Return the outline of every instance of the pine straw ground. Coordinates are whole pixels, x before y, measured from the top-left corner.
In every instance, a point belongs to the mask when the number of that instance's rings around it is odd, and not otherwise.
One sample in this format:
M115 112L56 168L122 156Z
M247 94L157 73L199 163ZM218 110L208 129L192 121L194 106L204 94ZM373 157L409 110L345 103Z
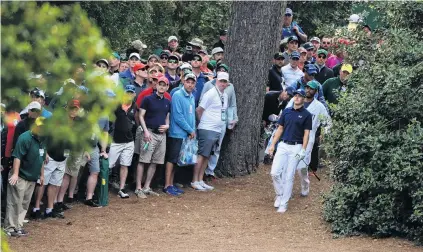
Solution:
M322 181L318 182L314 177L311 178L312 184L310 196L304 199L299 196L299 180L294 181L294 196L291 200L288 211L283 215L277 214L273 206L274 193L269 173L270 166L262 166L256 174L235 179L227 178L218 180L213 183L217 188L212 192L204 193L186 189L186 194L178 198L163 195L142 200L133 195L128 199L120 199L112 193L109 207L93 209L79 203L66 213L66 220L47 220L29 223L26 228L31 235L27 237L9 239L11 250L24 252L31 251L58 251L62 252L73 251L193 251L359 251L393 251L422 251L422 247L416 247L410 242L400 239L375 239L368 237L356 237L333 239L328 226L321 218L322 193L328 190L330 186L327 175L321 173Z

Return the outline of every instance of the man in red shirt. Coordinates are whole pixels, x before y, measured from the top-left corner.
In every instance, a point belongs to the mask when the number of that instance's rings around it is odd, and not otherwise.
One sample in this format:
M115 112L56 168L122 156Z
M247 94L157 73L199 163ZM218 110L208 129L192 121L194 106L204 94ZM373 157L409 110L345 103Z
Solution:
M156 85L157 87L158 81L163 75L159 73L158 74L154 74L151 78L152 82L150 83L150 87L149 87L141 92L138 96L136 102L138 108L140 108L141 105L144 98L151 95L156 91L155 89ZM164 94L164 97L170 101L171 99L170 93L166 92Z

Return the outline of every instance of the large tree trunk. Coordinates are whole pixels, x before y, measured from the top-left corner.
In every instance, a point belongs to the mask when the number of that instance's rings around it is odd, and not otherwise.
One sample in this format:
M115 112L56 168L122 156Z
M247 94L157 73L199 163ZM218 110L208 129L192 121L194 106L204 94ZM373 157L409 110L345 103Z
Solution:
M265 91L265 84L272 57L278 50L282 27L282 11L286 5L286 2L277 1L261 2L235 1L232 5L227 47L225 45L225 54L230 70L230 81L234 84L236 93L239 122L233 132L228 132L223 143L217 173L226 176L235 176L249 174L255 171L259 164L259 151L261 116L263 107Z

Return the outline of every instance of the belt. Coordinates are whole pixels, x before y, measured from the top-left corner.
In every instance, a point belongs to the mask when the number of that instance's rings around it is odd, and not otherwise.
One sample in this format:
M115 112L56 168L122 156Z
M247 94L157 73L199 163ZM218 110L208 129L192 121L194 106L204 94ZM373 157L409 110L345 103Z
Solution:
M284 143L290 145L295 145L302 144L302 142L287 141L281 141Z
M163 134L163 133L159 131L159 128L155 128L155 129L152 128L148 128L149 131L155 134Z

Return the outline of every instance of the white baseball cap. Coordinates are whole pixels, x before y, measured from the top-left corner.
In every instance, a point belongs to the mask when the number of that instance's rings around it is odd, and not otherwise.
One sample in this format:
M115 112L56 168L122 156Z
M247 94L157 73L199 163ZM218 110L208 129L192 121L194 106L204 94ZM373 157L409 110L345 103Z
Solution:
M356 14L352 14L349 18L348 20L351 22L355 23L359 23L361 20L360 16Z
M192 70L192 66L188 63L186 63L182 64L179 68L183 71L184 69L188 69Z
M131 53L129 56L129 60L131 57L135 57L139 60L141 60L141 58L139 54L137 53Z
M41 110L42 108L40 103L36 101L32 101L34 102L29 103L28 108L28 110L34 109Z
M196 81L196 76L194 74L190 73L190 74L185 75L184 79L186 80L190 79L194 79L192 80Z
M218 72L217 76L217 80L225 80L229 82L229 74L225 72Z
M169 36L168 41L168 42L172 42L170 41L174 40L178 41L178 38L175 36Z
M215 47L217 48L213 48L211 54L213 55L217 53L224 52L224 50L220 47Z

